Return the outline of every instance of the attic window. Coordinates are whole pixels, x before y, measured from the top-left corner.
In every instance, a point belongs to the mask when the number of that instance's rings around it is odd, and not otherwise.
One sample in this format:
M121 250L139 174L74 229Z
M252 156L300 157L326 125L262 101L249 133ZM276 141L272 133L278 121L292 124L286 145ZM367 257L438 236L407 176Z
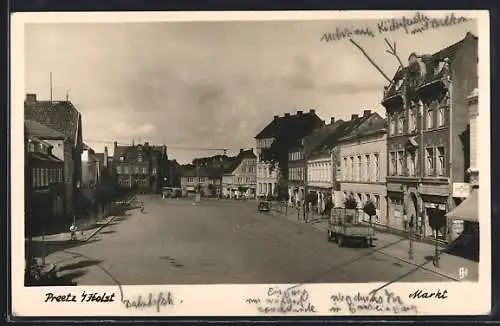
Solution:
M124 161L124 156L120 156L120 161Z

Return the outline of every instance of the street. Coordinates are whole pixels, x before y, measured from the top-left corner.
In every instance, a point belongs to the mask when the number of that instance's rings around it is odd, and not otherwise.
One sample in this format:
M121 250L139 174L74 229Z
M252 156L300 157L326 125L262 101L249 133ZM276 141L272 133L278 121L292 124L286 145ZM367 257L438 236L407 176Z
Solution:
M450 281L437 274L419 269L414 266L380 253L374 252L377 248L340 247L336 244L327 241L326 233L312 227L272 213L259 213L255 201L248 202L205 199L196 207L190 199L162 199L158 196L139 196L145 205L145 212L141 213L139 209L128 211L127 216L119 217L97 235L95 239L75 247L52 251L47 258L51 262L58 264L64 279L79 285L113 285L118 283L126 285L151 284L277 283L310 283L387 282ZM399 278L413 270L415 271L401 279Z

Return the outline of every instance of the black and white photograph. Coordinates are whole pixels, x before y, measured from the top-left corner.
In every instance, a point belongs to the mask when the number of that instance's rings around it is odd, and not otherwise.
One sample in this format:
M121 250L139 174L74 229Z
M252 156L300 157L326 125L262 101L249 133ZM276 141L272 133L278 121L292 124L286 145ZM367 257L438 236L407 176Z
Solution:
M32 294L30 304L17 294L18 311L58 315L75 313L139 315L312 315L488 313L490 301L489 76L489 21L487 11L372 11L368 12L285 12L169 13L162 16L134 13L67 14L61 13L18 14L12 18L12 63L12 148L25 148L12 153L12 179L25 180L12 188L12 253L16 287ZM460 297L485 292L485 298L465 304Z

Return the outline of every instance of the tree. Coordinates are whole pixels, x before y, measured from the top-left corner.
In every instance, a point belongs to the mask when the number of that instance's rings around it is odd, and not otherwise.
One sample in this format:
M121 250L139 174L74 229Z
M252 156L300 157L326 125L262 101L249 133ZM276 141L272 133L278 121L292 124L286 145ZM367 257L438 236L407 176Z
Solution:
M369 216L370 224L372 220L372 217L376 215L377 214L376 207L372 201L371 200L367 200L369 201L366 201L363 207L363 211Z
M344 202L344 205L346 209L357 209L358 204L356 200L353 196L350 196L346 198Z

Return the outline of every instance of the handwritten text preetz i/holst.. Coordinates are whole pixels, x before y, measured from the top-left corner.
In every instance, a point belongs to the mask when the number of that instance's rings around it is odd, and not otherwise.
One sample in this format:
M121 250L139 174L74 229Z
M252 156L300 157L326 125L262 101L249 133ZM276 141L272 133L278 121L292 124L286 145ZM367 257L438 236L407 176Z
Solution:
M432 29L436 29L446 27L458 25L466 22L470 20L462 16L458 17L453 13L447 15L443 18L431 18L419 12L417 12L412 18L404 17L396 19L389 19L380 21L377 23L375 28L364 26L366 27L353 27L337 28L332 32L324 32L321 37L320 41L325 42L338 41L344 39L348 39L357 36L363 36L374 37L377 35L403 30L407 34L413 35L422 33Z
M339 293L331 295L330 300L331 301L330 312L335 313L366 314L416 314L418 311L416 306L404 303L401 297L389 290L384 290L383 292L370 294L364 294L359 292L352 294L347 294Z

